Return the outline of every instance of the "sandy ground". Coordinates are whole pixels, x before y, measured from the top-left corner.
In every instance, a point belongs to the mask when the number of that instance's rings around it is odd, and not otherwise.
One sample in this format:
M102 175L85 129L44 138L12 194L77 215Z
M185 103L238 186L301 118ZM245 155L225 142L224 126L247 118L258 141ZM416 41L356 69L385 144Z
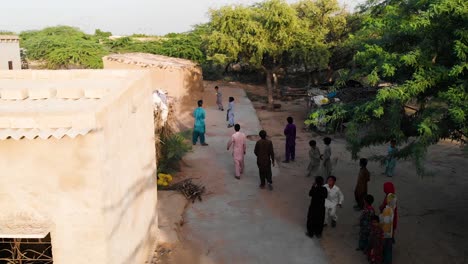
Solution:
M338 226L334 229L327 228L321 241L304 239L305 219L309 200L307 194L313 180L305 177L305 172L308 162L307 153L309 139L320 141L319 146L323 150L322 136L301 129L305 115L305 101L281 102L282 110L273 112L262 110L263 102L253 102L261 127L267 131L274 143L278 162L284 158L284 138L282 132L288 116L294 117L298 130L296 153L296 163L280 164L274 178L275 190L271 193L262 193L256 189L257 177L254 159L251 155L246 160L249 176L239 182L231 178L232 162L222 147L231 132L217 127L208 128L207 142L213 144L206 148L197 147L186 157L180 177L194 177L207 186L209 193L204 202L189 206L185 214L185 224L180 230L181 244L162 263L301 263L304 258L310 263L317 259L321 260L321 248L326 253L326 263L366 263L363 253L356 252L358 229L357 224L359 213L353 210L354 200L353 191L359 167L346 150L344 138L333 135L332 156L338 160L333 172L338 178L337 184L343 190L345 197L344 208L339 210ZM468 231L463 224L468 221L468 178L463 171L468 167L468 159L464 158L458 146L448 142L443 142L429 149L427 167L434 176L417 177L413 164L405 161L398 162L395 177L391 179L381 175L383 168L374 162L368 165L371 175L368 192L376 197L376 207L384 197L382 186L385 181L391 180L395 184L399 201L399 225L396 235L397 242L394 248L394 263L468 263ZM203 97L207 103L206 108L214 115L209 118L223 121L208 121L210 126L224 126L225 112L215 112L213 86L220 85L225 97L237 88L243 88L249 93L264 96L264 88L256 86L233 83L216 83L206 82L206 91ZM362 156L385 152L385 145L363 151ZM187 124L191 122L187 116L181 116L181 123ZM255 125L245 124L253 129L248 133L254 133ZM226 210L236 213L226 217ZM285 255L290 261L282 262ZM278 258L265 258L265 254ZM251 141L249 148L254 148ZM305 247L310 250L300 250Z

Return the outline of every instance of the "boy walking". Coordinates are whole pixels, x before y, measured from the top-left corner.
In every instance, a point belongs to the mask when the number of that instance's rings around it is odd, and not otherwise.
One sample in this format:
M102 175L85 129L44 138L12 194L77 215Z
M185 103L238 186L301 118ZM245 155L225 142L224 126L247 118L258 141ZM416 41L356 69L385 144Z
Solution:
M284 162L283 160L284 163L288 163L290 160L293 161L295 160L295 149L296 131L296 127L293 123L293 118L288 116L287 120L288 124L286 126L284 130L284 134L286 137L285 155L286 155Z
M222 102L222 94L219 90L219 87L217 86L215 86L216 96L216 103L218 107L218 110L224 111L223 105Z
M227 127L229 128L234 126L234 99L233 97L229 97L229 101L227 113L227 117L226 117L228 122L228 126Z
M310 147L309 153L309 157L310 161L308 167L307 177L316 176L316 174L320 167L320 155L321 157L320 151L316 145L316 141L315 140L311 140L309 143Z
M323 185L327 190L328 195L325 201L325 219L324 226L328 226L329 218L331 218L331 225L332 227L336 227L337 219L338 219L336 211L338 207L342 208L343 199L344 201L344 196L339 187L335 185L336 181L336 177L334 176L329 176L327 179L327 184Z
M323 161L323 176L328 178L331 174L332 173L331 154L331 150L330 146L331 142L331 138L327 137L325 137L323 141L324 141L325 146L323 156L322 154L321 158Z
M194 120L195 118L193 133L192 137L192 141L193 145L196 145L199 137L200 141L200 142L202 146L208 146L208 145L205 141L205 132L206 128L205 125L205 121L206 113L202 106L203 106L203 100L200 100L197 102L198 106L194 111L193 114Z
M236 132L234 133L229 141L227 147L228 152L231 146L233 146L233 153L232 153L234 161L235 167L235 177L236 179L240 179L241 174L243 174L244 166L244 158L246 151L246 137L244 133L240 132L240 124L235 124L234 128Z
M257 157L257 165L259 169L260 182L261 182L259 187L264 190L265 186L265 179L268 183L269 190L273 190L272 181L272 173L271 166L275 166L274 152L273 147L272 141L266 139L267 133L263 129L258 133L261 139L257 141L255 147L254 152Z
M316 236L317 238L321 237L323 229L323 225L325 214L325 200L327 196L327 188L323 187L324 179L320 176L315 177L315 182L309 192L309 196L311 197L311 201L308 212L307 217L307 231L306 235L310 237Z
M366 167L368 162L367 159L363 158L361 159L360 160L360 169L357 182L355 189L354 195L355 195L356 206L353 207L357 210L362 210L364 206L364 198L366 197L367 193L367 183L369 182L370 178L370 174Z

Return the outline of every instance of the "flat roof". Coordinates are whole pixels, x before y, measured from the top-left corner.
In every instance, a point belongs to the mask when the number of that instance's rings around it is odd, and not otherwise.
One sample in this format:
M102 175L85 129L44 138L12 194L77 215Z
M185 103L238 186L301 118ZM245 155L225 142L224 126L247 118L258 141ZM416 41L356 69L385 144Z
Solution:
M1 35L0 33L0 40L19 40L19 36L13 35Z
M38 137L45 139L51 137L60 138L66 135L73 138L79 135L85 135L96 128L95 115L118 98L135 82L146 76L146 71L130 70L75 70L53 71L33 71L23 70L21 71L0 71L0 140L11 138L16 139L26 138L31 139Z
M143 68L148 68L157 67L162 68L166 67L177 68L185 68L194 67L198 66L198 64L190 60L183 59L170 57L161 55L150 54L146 53L127 53L123 54L112 54L104 57L103 60L114 61L126 64L132 64L140 66Z

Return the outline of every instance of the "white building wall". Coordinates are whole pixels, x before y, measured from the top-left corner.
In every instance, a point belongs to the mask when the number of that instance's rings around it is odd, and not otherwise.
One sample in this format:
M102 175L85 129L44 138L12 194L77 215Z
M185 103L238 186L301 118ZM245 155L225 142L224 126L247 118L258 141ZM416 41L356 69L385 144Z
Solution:
M20 51L19 40L15 39L1 39L1 35L0 38L0 70L8 70L9 66L8 61L12 61L14 70L20 70L21 68L21 62Z

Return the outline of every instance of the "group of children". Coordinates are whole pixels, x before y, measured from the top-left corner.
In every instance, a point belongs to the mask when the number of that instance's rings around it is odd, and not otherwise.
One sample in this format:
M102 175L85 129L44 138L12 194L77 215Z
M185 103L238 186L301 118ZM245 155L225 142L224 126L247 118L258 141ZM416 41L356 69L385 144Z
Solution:
M377 264L392 264L392 247L395 242L394 233L396 229L398 216L397 209L397 199L393 183L387 181L384 185L385 198L379 208L381 212L377 215L373 207L374 197L367 192L367 184L370 179L370 174L367 168L367 159L362 158L360 162L360 168L355 193L356 204L354 208L361 211L359 219L359 237L357 250L362 251L367 257L369 262ZM307 170L307 177L316 176L315 181L309 193L311 200L307 217L307 236L320 238L324 228L330 224L334 228L338 223L337 208L341 208L344 200L344 195L336 184L337 178L332 175L331 148L331 138L325 136L323 140L325 147L322 155L315 139L309 142L310 147L309 154L310 161ZM284 133L286 137L286 149L285 163L295 160L295 149L296 129L292 117L288 117ZM394 155L396 151L396 142L392 140L388 153L385 175L392 177L396 161ZM229 96L229 106L227 112L228 127L234 127L234 98ZM271 141L268 141L268 151L266 167L270 168L269 186L271 186L271 162L274 166L274 156ZM240 179L240 174L243 167L243 156L245 152L245 142L239 150L242 162L242 166L237 166L235 158L236 170L236 178ZM219 110L224 111L222 100L222 94L216 85L216 101ZM228 150L233 142L237 141L234 134L228 145ZM239 133L240 126L236 124L236 133ZM257 147L257 143L255 152L258 158ZM266 132L261 139L265 140ZM263 178L261 187L265 185ZM262 179L262 173L260 169L260 176ZM327 182L323 184L326 177Z
M331 138L325 137L323 141L325 145L324 153L322 155L317 145L317 143L314 139L309 142L310 147L309 154L310 161L307 170L306 176L310 177L318 174L319 170L326 177L327 182L324 186L324 178L321 176L316 176L314 184L309 192L309 196L312 198L307 217L307 235L311 237L315 236L320 238L324 227L331 221L332 228L336 227L338 217L337 216L337 208L342 206L344 200L344 196L339 187L335 185L337 178L331 175L332 171L331 154Z
M397 208L397 198L395 192L395 188L392 182L386 182L384 185L385 198L379 208L380 212L377 215L372 205L375 198L367 193L367 184L370 179L370 174L367 168L368 160L364 158L360 160L360 169L357 184L355 190L356 210L361 210L359 221L360 230L357 250L362 251L367 257L369 262L377 264L379 263L388 264L392 263L392 247L395 242L394 237L394 233L396 229L398 217ZM315 181L309 193L311 200L307 217L307 230L306 235L310 237L321 237L323 229L331 221L331 226L336 227L338 217L336 213L337 208L342 206L344 197L339 187L335 185L337 178L331 175L331 147L330 149L331 138L324 138L325 150L322 156L315 140L309 142L310 148L309 153L310 161L307 172L307 177L315 176L321 169L322 174L326 176L327 182L324 186L324 178L320 176L315 177ZM395 144L392 140L392 149L395 149Z
M306 236L321 238L323 227L327 227L331 219L331 227L336 227L338 217L337 216L337 207L341 208L344 200L344 196L339 187L335 185L337 179L334 175L327 178L327 182L324 186L324 178L316 175L314 184L309 192L309 196L311 197L311 201L308 212L307 219L307 229Z
M358 246L356 250L361 251L366 255L370 263L381 264L379 263L388 264L392 263L392 255L393 245L395 242L394 237L394 233L396 229L398 216L397 211L397 199L394 186L392 182L386 182L384 185L384 191L386 195L382 203L379 208L380 214L377 215L372 205L374 201L374 197L371 195L366 195L364 198L364 206L359 219L359 224L360 228L359 235Z

